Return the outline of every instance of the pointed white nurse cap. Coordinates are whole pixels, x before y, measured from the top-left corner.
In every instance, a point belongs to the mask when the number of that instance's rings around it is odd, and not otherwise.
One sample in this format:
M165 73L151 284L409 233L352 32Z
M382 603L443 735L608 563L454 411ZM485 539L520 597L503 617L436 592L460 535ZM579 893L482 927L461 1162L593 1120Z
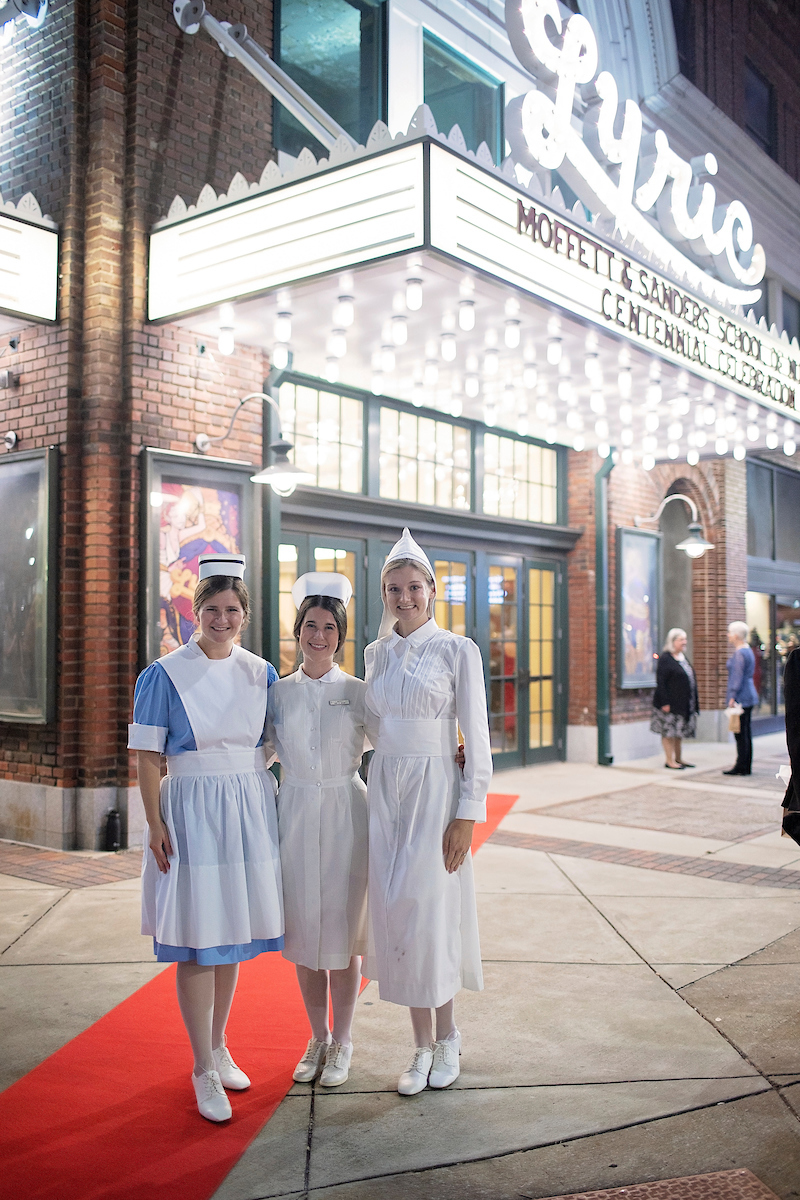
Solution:
M222 576L243 579L246 563L246 557L240 554L216 553L201 554L198 559L199 567L199 581L214 576Z
M425 552L416 542L412 536L408 527L405 527L401 537L396 543L387 557L382 570L382 576L391 568L393 562L399 559L410 559L424 566L434 579L434 571L429 559Z
M299 608L304 599L309 596L327 596L338 599L346 606L352 595L352 587L349 580L342 573L326 572L308 572L297 579L292 588L292 597L296 607Z

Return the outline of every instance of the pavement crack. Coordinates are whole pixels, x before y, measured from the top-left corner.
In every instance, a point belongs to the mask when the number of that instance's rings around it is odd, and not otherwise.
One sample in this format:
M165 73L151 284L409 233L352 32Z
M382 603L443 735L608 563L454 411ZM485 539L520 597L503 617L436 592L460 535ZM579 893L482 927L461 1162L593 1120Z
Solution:
M315 1115L316 1083L313 1083L310 1096L309 1115L305 1151L304 1176L302 1197L307 1197L309 1193L309 1187L312 1147Z
M5 948L0 955L1 957L24 937L60 903L64 900L68 892L65 892L65 894L59 897L34 921L28 926L14 939Z

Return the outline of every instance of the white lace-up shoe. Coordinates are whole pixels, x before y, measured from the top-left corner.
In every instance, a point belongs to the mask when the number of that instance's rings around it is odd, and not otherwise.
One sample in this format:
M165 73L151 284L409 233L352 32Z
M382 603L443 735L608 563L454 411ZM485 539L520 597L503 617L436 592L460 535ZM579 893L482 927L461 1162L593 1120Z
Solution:
M251 1086L251 1080L235 1063L227 1047L225 1036L219 1048L213 1051L214 1062L224 1088L234 1090L245 1090Z
M321 1041L313 1037L309 1041L305 1052L294 1071L293 1078L296 1082L306 1083L311 1082L315 1079L321 1068L329 1047L332 1043Z
M232 1115L231 1106L223 1088L219 1073L215 1071L208 1071L197 1077L193 1072L192 1080L200 1114L209 1121L220 1122L230 1119Z
M321 1086L328 1087L339 1086L347 1080L353 1051L353 1044L343 1045L333 1041L328 1048L325 1058L325 1064L319 1081Z
M397 1088L398 1092L402 1095L414 1095L425 1089L433 1061L433 1051L431 1046L417 1047L412 1061L408 1068L400 1077Z
M430 1087L439 1089L447 1087L457 1079L460 1073L460 1065L459 1061L461 1042L460 1032L456 1031L450 1038L434 1042L432 1065L428 1081Z

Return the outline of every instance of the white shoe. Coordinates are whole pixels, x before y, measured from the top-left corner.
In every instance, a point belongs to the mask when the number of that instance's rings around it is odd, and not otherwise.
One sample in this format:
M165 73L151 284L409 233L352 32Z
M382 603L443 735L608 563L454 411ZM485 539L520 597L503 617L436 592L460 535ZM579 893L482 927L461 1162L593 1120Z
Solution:
M457 1079L460 1073L460 1067L459 1058L461 1050L461 1034L457 1031L447 1039L435 1042L433 1050L433 1061L428 1081L430 1087L442 1089L449 1086Z
M353 1051L353 1044L344 1045L334 1041L329 1045L325 1058L325 1064L319 1081L321 1086L328 1087L339 1086L347 1080Z
M207 1071L198 1077L192 1073L192 1079L199 1111L202 1116L210 1121L221 1122L229 1119L233 1116L231 1106L223 1088L219 1073L215 1071Z
M305 1052L293 1073L293 1080L303 1083L311 1082L315 1079L321 1068L329 1047L332 1043L321 1041L313 1037L309 1041Z
M234 1090L245 1090L251 1086L251 1080L237 1065L232 1058L226 1044L225 1036L219 1048L213 1051L213 1056L217 1072L224 1088Z
M433 1051L431 1047L416 1047L413 1060L408 1068L400 1077L397 1088L398 1093L402 1095L414 1095L425 1089L433 1061Z

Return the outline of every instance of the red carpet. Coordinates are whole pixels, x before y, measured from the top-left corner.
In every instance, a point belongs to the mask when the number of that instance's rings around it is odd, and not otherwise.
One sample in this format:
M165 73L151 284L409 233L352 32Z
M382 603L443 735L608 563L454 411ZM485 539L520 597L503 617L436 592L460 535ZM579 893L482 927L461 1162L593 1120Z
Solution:
M255 1082L247 1092L230 1094L235 1118L225 1125L214 1126L198 1117L190 1082L191 1059L175 996L173 966L166 970L0 1095L0 1197L9 1200L149 1200L162 1191L172 1200L208 1200L292 1086L291 1073L307 1042L308 1028L293 965L274 953L243 964L228 1031L232 1052ZM476 827L474 848L481 846L513 804L516 796L490 795L488 823Z

